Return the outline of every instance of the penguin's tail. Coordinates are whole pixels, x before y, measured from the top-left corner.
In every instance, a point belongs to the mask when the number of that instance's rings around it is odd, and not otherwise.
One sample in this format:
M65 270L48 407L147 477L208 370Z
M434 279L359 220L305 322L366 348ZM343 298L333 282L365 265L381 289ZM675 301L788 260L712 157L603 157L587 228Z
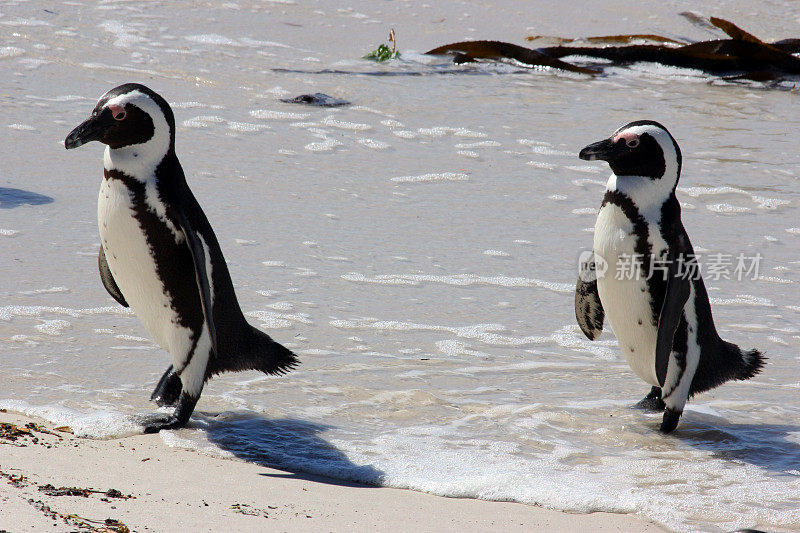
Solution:
M703 353L690 389L690 396L716 387L730 380L747 380L760 373L766 362L766 357L758 349L743 350L737 345L720 339L718 349Z
M247 329L230 345L225 348L224 353L218 354L209 362L206 379L222 372L233 372L251 370L257 370L272 375L281 375L287 373L299 364L296 354L279 343L274 341L270 336L258 329L247 324Z
M298 365L299 361L295 353L290 350L279 343L274 341L270 336L258 329L253 327L254 338L253 347L248 355L250 365L248 369L258 370L271 375L279 375L286 374Z
M742 380L746 380L751 378L760 373L766 362L766 358L763 353L756 349L752 349L747 351L741 350L737 345L732 345L736 350L740 357L741 363L738 368L738 375L733 379Z

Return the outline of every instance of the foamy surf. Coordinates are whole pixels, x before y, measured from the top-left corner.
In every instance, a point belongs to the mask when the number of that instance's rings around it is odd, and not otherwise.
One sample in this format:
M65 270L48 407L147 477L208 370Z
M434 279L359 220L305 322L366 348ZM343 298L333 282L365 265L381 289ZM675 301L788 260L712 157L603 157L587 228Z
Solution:
M119 438L142 433L142 428L127 415L114 410L93 410L84 412L62 406L52 405L32 405L22 401L14 400L0 400L0 408L49 421L56 426L68 426L76 436L99 439Z

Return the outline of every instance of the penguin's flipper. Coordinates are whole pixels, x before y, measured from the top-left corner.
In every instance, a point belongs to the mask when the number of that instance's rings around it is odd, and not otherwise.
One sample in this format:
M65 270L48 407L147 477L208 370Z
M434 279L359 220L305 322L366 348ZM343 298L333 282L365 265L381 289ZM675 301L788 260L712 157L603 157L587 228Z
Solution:
M684 307L689 297L691 282L690 277L691 273L681 266L693 257L693 251L684 232L679 232L677 236L677 246L671 247L668 256L667 286L664 299L659 318L656 344L655 363L656 374L659 384L663 387L665 383L670 355L672 351L674 335L683 314Z
M110 270L108 264L102 245L100 247L98 258L98 263L101 280L108 293L120 304L124 307L129 307L129 305L125 299L121 291L116 283Z
M182 206L174 205L174 212L177 217L193 259L197 284L201 301L206 324L209 332L214 353L219 353L218 348L215 323L214 325L212 307L213 303L210 274L206 265L210 265L210 251L202 236L197 232L197 228L193 228Z
M581 262L579 275L575 291L575 299L574 303L576 319L581 329L589 340L596 340L602 332L604 319L604 310L598 293L595 260L593 253L590 261Z

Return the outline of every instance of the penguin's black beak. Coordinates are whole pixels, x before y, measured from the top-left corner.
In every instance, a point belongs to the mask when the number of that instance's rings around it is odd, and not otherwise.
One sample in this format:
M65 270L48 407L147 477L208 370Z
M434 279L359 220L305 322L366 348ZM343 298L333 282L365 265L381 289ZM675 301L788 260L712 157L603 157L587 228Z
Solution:
M73 149L89 142L102 139L107 131L115 123L111 113L103 112L97 115L93 115L79 125L69 133L64 142L66 149Z
M617 153L617 146L610 138L588 145L582 149L579 154L579 158L583 160L599 160L610 161L616 157Z

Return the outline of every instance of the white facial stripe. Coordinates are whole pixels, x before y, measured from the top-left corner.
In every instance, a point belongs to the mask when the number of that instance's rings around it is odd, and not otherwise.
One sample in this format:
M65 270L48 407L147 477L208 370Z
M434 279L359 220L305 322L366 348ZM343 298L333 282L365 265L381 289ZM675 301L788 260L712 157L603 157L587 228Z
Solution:
M630 136L639 137L646 132L655 139L661 148L664 154L666 167L665 176L666 177L677 173L677 153L672 139L668 132L661 128L651 125L642 125L628 128L615 132L615 137L619 136L627 140Z
M137 90L114 97L103 106L109 108L124 108L128 104L134 105L149 115L153 122L154 130L153 137L144 143L113 149L107 147L105 152L104 161L105 168L109 170L114 169L119 170L140 181L148 181L154 178L155 167L162 159L169 149L170 143L170 127L159 105L147 95Z

